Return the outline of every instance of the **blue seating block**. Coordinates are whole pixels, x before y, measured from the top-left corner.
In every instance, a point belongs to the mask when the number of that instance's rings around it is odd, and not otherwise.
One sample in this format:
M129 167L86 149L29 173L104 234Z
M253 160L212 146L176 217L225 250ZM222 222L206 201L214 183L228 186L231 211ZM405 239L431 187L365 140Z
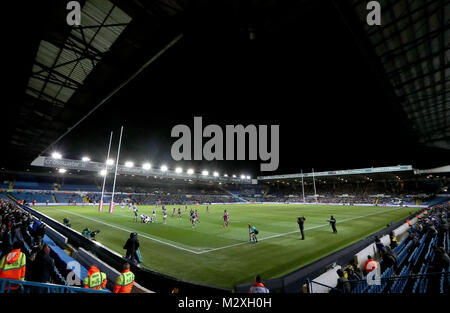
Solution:
M51 255L54 260L58 268L63 269L67 269L70 262L75 262L79 264L80 271L79 276L80 280L83 281L83 280L87 275L87 269L80 264L74 259L68 255L65 251L55 244L55 242L50 238L46 235L45 235L43 240L43 244L44 243L48 244L51 250ZM69 272L69 270L65 271Z

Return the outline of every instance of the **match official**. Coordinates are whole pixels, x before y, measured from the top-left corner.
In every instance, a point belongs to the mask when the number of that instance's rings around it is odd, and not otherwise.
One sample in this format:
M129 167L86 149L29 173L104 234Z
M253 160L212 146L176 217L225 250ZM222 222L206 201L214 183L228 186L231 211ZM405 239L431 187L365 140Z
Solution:
M336 220L332 215L329 221L328 219L328 221L330 224L332 228L333 233L337 233L336 224Z
M304 232L304 223L306 219L304 218L306 217L298 217L297 222L299 226L300 232L302 236L301 240L304 240L305 239Z

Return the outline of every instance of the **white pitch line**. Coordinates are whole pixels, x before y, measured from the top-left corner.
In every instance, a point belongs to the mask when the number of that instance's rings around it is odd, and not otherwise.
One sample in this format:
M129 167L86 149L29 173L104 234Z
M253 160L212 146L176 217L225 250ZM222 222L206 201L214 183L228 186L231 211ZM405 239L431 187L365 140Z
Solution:
M131 232L135 232L135 230L131 230L118 226L114 224L107 223L96 219L81 215L73 212L67 211L61 209L57 209L57 210L71 214L90 220L112 227L116 228L117 229L131 233ZM196 254L201 254L201 252L194 251L186 248L180 247L176 245L165 242L139 233L139 236L142 237L155 241L159 243L163 244L182 250Z
M248 244L248 241L241 242L230 245L210 249L206 250L203 249L199 252L195 251L162 241L145 235L139 234L139 236L155 241L159 243L163 244L185 251L193 253L198 255L206 253L224 249L233 247L245 244ZM103 224L112 227L128 232L133 232L136 230L131 230L112 224L101 221L96 219L81 215L76 213L55 208L56 207L51 207L51 208L71 214ZM398 207L400 208L396 208L379 212L376 212L362 216L359 216L342 220L338 223L342 223L348 221L367 217L373 215L384 213L401 209L403 207ZM259 241L280 237L299 232L299 230L295 230L290 232L274 235L259 239ZM304 229L309 230L322 227L329 226L328 222L327 224L319 225Z
M348 221L367 217L373 215L379 214L396 210L400 209L401 207L397 208L396 208L379 212L375 212L367 215L350 218L342 220L339 223L347 222ZM198 254L201 254L233 247L245 244L248 244L248 241L243 241L245 242L242 242L226 246L215 248L214 248L204 251L199 252ZM286 233L269 236L258 240L259 241L280 237L299 232L299 230L295 230L295 231L288 232ZM329 223L326 224L320 225L319 225L304 229L306 230L304 231L317 228L324 227L329 225Z

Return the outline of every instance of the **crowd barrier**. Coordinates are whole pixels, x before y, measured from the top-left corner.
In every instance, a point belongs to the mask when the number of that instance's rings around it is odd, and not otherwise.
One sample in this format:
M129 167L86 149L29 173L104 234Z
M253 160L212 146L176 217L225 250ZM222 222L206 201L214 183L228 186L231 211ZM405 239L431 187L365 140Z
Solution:
M375 258L379 253L377 250L376 245L377 244L373 243L371 244L355 254L354 259L355 263L358 264L362 269L364 262L368 261L367 260L367 256L370 255ZM390 245L390 239L389 235L386 235L382 237L381 236L380 240L383 244L384 245Z
M310 293L328 293L330 289L329 287L335 288L337 285L337 280L338 276L337 274L337 270L341 269L341 265L336 265L336 266L330 269L321 275L317 277L313 280L316 284L312 285L311 283L310 288Z

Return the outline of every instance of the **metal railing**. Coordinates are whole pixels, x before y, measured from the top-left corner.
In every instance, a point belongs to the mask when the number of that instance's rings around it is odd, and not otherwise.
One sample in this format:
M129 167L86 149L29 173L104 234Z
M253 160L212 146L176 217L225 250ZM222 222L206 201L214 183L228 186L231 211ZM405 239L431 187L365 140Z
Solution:
M52 284L50 283L42 283L27 281L0 278L0 293L39 293L111 293L106 290L99 290L69 286Z
M338 291L340 290L336 288L328 285L311 280L308 278L306 279L308 288L308 293L314 293L313 290L313 284L316 284L323 287L329 288L331 290Z
M408 282L412 282L411 285L411 293L416 293L419 289L426 291L426 286L422 286L420 289L420 284L428 285L430 279L434 277L441 285L441 292L443 292L446 279L448 275L448 271L443 270L442 272L426 272L426 267L423 266L419 274L406 274L408 271L408 267L405 267L401 274L397 276L387 277L381 277L381 283L384 287L381 293L392 293L403 292ZM352 293L367 293L372 288L368 288L366 280L351 280L350 282L352 285ZM379 288L374 288L375 285L371 287L373 288L372 292L378 293L375 290Z

